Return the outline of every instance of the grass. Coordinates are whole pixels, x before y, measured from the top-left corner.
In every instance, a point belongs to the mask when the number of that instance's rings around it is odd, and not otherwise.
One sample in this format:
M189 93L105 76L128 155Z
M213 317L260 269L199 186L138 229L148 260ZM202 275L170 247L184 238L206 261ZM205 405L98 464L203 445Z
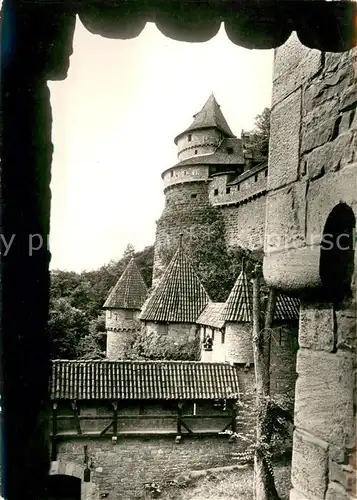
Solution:
M250 465L249 467L225 471L219 471L209 472L205 475L192 478L185 477L179 478L175 485L165 488L159 498L162 500L253 500L252 488L253 482L253 470ZM282 500L287 500L289 495L290 483L290 465L279 465L275 468L276 484L277 488Z

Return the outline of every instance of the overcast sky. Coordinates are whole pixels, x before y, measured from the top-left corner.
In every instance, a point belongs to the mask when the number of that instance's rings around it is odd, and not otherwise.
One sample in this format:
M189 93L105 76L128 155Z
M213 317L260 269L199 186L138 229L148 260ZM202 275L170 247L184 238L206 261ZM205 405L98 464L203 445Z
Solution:
M213 91L233 132L239 136L242 129L248 130L253 127L254 117L270 104L271 90L273 51L252 51L235 46L228 40L223 27L215 38L206 43L192 44L177 42L167 38L152 24L148 24L139 37L124 41L107 39L90 34L77 19L74 41L74 50L67 79L61 82L49 82L54 121L52 138L54 144L50 246L52 254L51 267L78 271L96 268L120 257L129 241L139 250L155 241L155 222L160 216L164 203L161 172L177 162L177 153L173 138L192 123L192 115L198 112Z

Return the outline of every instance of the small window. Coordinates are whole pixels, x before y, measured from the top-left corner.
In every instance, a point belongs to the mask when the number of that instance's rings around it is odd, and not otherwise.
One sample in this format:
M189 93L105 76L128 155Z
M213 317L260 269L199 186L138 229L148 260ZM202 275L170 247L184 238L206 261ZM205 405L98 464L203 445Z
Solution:
M125 310L125 319L133 319L134 317L134 311L132 310Z
M217 196L218 194L218 189L214 189L214 196Z
M232 147L228 147L227 149L227 153L229 154L233 154L233 148Z
M224 329L221 333L221 344L224 344L225 342L225 331Z
M258 174L256 174L254 179L256 183L258 180Z
M185 169L184 174L185 175L187 175L187 171Z
M265 177L269 176L268 175L268 170L266 169L264 173Z
M188 137L188 142L191 142L192 138L192 134L189 134Z
M226 194L230 194L231 188L230 187L226 187Z
M240 184L238 184L237 187L237 191L240 191Z
M194 152L194 153L196 156L198 152L197 148Z
M195 193L191 194L191 198L195 199L196 197L197 199L197 195L198 194Z
M158 323L158 333L161 334L167 334L168 332L168 327L167 323Z
M173 178L173 174L174 174L172 170L170 173L171 178L172 176Z

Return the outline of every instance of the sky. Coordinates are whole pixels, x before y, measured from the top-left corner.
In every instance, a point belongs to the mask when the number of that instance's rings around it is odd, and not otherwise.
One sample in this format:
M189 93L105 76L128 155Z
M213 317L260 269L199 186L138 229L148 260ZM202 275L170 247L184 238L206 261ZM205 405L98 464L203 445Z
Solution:
M213 92L233 132L239 137L242 130L253 129L255 116L271 104L273 50L249 50L236 46L229 41L222 26L218 34L208 42L192 44L174 41L161 34L154 24L148 23L139 37L129 40L113 40L90 34L77 18L73 50L67 80L49 83L53 116L52 140L54 145L51 188L52 194L50 248L52 255L51 268L78 271L95 269L121 257L128 243L132 243L137 251L154 243L156 223L164 207L162 172L177 162L177 150L173 141L175 136L191 124L193 115L198 112Z

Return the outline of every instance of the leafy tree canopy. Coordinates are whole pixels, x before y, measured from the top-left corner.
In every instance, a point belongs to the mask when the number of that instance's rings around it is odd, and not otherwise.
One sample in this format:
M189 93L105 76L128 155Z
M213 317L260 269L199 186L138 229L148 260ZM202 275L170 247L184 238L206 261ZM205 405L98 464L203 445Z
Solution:
M268 158L269 149L270 127L270 118L271 112L270 108L265 108L262 113L257 115L255 118L255 123L254 127L252 131L248 132L249 140L245 145L247 153L254 158L263 160Z

